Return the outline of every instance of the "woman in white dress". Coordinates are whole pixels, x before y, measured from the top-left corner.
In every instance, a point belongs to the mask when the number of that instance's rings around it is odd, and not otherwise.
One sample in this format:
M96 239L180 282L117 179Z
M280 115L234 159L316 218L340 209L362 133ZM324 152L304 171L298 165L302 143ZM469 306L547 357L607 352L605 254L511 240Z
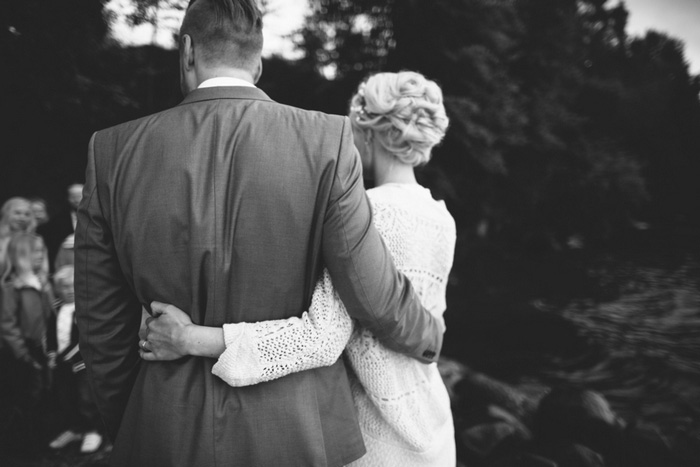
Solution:
M344 353L367 454L351 465L387 467L429 466L442 467L456 465L454 431L449 398L435 363L426 364L384 348L371 333L352 322L334 289L329 273L325 271L314 292L310 309L299 318L251 323L225 324L222 329L192 325L188 315L171 305L154 302L151 307L157 318L150 318L142 331L141 354L145 360L166 360L192 355L218 358L212 372L231 386L245 386L275 379L291 373L332 364ZM375 187L367 192L373 211L373 221L391 253L397 268L410 279L424 307L441 319L446 307L445 298L447 280L452 265L456 235L454 221L442 201L435 201L428 190L417 183L413 168L429 161L432 148L442 140L448 124L440 87L416 72L378 73L362 83L351 101L350 115L356 144L362 160L365 177L373 180Z

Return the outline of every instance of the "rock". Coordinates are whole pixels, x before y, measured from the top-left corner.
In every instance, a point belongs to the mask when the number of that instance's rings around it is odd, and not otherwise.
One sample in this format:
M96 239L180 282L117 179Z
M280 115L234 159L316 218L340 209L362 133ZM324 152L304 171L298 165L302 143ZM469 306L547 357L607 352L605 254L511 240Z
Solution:
M437 362L438 370L447 389L451 401L455 402L455 394L454 389L458 382L462 380L469 370L466 366L455 360L447 357L441 356Z
M455 397L463 410L469 410L469 406L476 405L486 407L492 405L501 407L513 414L520 420L529 420L536 409L538 401L512 386L481 373L467 370L463 378L454 385Z
M496 448L503 444L506 440L518 442L529 440L529 435L523 433L515 426L507 422L500 422L486 423L470 427L463 430L459 433L459 441L468 449L483 458L487 457L493 453Z

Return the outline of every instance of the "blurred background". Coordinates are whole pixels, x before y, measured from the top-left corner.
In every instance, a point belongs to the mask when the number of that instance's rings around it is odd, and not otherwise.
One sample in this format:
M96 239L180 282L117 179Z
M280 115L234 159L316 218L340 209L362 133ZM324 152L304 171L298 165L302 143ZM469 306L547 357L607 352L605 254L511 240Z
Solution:
M377 71L416 70L441 84L450 121L450 130L419 179L448 205L457 223L458 241L449 290L444 356L532 398L562 384L599 391L625 421L654 430L676 449L700 460L700 180L700 2L694 0L365 0L264 0L266 45L263 77L257 85L280 103L345 115L350 96L364 76ZM50 214L63 209L68 185L83 182L88 140L94 131L176 105L180 100L176 35L187 0L4 0L0 5L0 44L3 123L0 128L0 203L13 196L42 197L48 201ZM467 465L488 465L478 456Z

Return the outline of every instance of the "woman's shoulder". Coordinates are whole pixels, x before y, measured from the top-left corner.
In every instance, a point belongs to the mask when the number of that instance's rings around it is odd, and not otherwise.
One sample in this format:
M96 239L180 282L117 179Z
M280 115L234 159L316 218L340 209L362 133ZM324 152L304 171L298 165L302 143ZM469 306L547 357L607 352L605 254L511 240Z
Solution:
M455 223L443 200L436 200L429 189L418 184L408 184L388 183L368 190L367 191L368 196L373 206L379 206L385 209L400 211L404 211L417 216L430 218L440 222Z
M418 198L425 199L429 197L433 199L429 189L419 184L397 183L386 183L367 190L367 193L370 199L383 202L392 201L398 202L407 198L415 199Z

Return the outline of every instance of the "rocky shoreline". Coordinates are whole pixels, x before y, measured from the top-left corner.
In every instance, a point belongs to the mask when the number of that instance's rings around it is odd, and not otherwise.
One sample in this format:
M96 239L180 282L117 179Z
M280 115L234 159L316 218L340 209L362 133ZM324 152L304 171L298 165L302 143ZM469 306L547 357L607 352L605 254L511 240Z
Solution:
M615 414L605 398L597 392L571 386L551 387L535 384L513 386L473 370L455 360L443 357L438 365L451 397L458 457L458 467L580 467L597 466L630 467L695 467L700 456L700 443L696 440L667 440L655 427L630 424Z

